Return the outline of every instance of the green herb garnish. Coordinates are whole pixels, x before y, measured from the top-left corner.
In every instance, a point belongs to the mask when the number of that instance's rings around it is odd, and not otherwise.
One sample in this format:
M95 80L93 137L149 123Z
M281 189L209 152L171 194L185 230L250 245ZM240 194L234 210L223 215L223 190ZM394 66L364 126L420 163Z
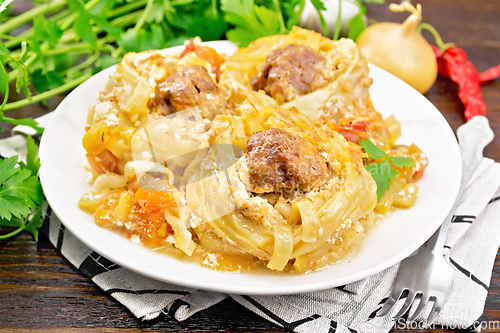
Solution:
M379 201L381 198L390 187L390 181L398 176L399 172L392 167L396 168L411 167L415 167L415 160L411 157L388 156L386 153L379 148L369 139L366 139L359 142L359 144L373 160L385 159L381 162L366 165L365 168L372 176L377 186L377 200Z

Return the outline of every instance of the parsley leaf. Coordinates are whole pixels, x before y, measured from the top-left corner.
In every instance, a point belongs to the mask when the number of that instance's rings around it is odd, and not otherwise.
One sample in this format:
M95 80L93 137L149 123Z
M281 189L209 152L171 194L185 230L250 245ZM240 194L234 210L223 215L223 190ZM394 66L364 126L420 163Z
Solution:
M0 219L0 226L11 227L20 227L23 225L24 221L20 219L14 217L9 220L5 219Z
M0 53L7 55L8 55L9 51L5 46L2 40L0 38Z
M0 112L0 122L10 123L16 125L23 125L28 126L36 130L38 134L42 134L44 130L44 129L38 126L38 122L30 118L17 119L9 117L4 116L4 114Z
M4 11L7 7L13 0L0 0L0 13Z
M376 163L365 166L366 170L371 174L377 186L377 200L379 201L381 198L390 187L390 180L394 179L398 176L398 172L393 169L387 159L383 163Z
M42 227L43 222L42 215L42 205L39 205L33 216L32 216L30 220L26 225L24 229L32 233L36 243L38 240L38 228Z
M363 19L363 15L364 15L361 11L359 14L352 18L348 25L349 28L348 37L354 41L356 41L356 40L359 35L365 28L365 24Z
M39 40L48 42L52 45L56 45L63 32L58 25L50 21L47 21L44 16L40 15L35 17L33 21L34 37Z
M115 37L113 38L118 38L123 31L119 28L110 23L106 18L98 15L94 15L90 14L90 16L95 23L104 31L110 36Z
M154 25L152 26L151 27L151 31L146 31L145 34L145 38L143 42L140 46L140 50L161 49L163 48L166 43L165 37L163 31L159 26Z
M368 154L373 159L379 159L384 158L384 162L366 165L365 168L372 176L377 186L377 200L379 200L390 187L390 180L395 179L399 174L392 166L397 168L410 167L415 167L415 160L411 157L389 156L379 148L369 139L366 139L359 142L359 144Z
M79 14L75 22L74 29L75 33L84 41L95 47L96 47L96 35L92 28L91 24L89 22L89 18L88 14L84 11L79 13Z
M305 6L305 0L293 0L289 3L285 2L281 3L284 9L284 13L288 18L286 22L286 27L291 30L293 26L298 25L300 18L301 15Z
M41 204L42 198L43 196L41 186L36 176L31 176L31 171L27 169L23 170L16 168L12 174L0 187L0 216L1 218L10 220L13 216L19 218L30 213L32 209L36 208L36 204ZM12 161L17 162L17 155L5 160L0 161L0 169L5 168L3 164L12 165Z
M360 141L359 144L368 154L371 158L376 159L383 158L387 158L388 156L386 153L379 148L369 139L367 139Z
M89 13L92 15L100 15L103 13L105 13L110 10L115 6L116 1L114 0L99 0L96 4L89 9Z
M41 93L58 87L64 83L63 78L54 71L48 71L44 73L42 69L36 69L31 76L33 86L38 93Z
M20 168L16 168L18 157L14 156L0 161L0 218L10 220L13 216L19 218L30 213L32 209L36 208L36 204L40 205L43 199L41 186L36 175L40 166L40 160L36 158L37 152L36 144L32 138L28 135L27 142L28 153L27 151L26 165L21 162Z
M415 161L412 157L404 157L396 156L392 156L390 157L389 158L390 162L397 168L410 167L414 167L416 166Z
M118 63L122 60L121 59L115 58L109 55L104 55L97 60L95 64L95 69L91 73L95 74Z
M17 157L12 157L10 158L4 159L0 161L0 185L2 184L8 179L12 176L19 171L19 170L15 168L15 167L17 163Z
M228 25L219 15L215 16L200 16L194 17L188 29L189 35L194 36L199 36L203 41L216 40L220 39L224 33L227 29Z
M182 45L184 44L184 42L190 39L190 37L186 35L182 35L170 40L166 43L166 47L170 47Z
M37 158L38 149L35 142L31 136L27 136L27 151L26 164L23 163L22 166L31 171L31 173L33 176L37 175L40 167L40 160L41 159Z
M365 24L364 15L366 14L367 8L363 3L370 3L383 4L386 0L355 0L354 3L359 7L359 13L351 19L351 20L348 24L349 30L348 37L355 41L358 37L361 32L366 28Z
M37 174L40 167L40 159L37 157L38 149L34 140L29 135L27 138L27 152L26 163L19 161L19 167L15 167L18 161L18 156L0 160L0 226L17 227L16 230L8 234L0 235L0 239L8 238L24 230L26 230L32 233L36 241L38 240L38 228L42 226L43 221L41 217L42 211L43 192Z
M323 35L327 36L328 34L328 28L326 22L322 13L322 11L326 11L326 8L322 0L311 0L311 4L314 6L317 11L319 17L323 32Z
M263 6L255 5L253 0L221 0L221 10L225 13L224 20L235 27L229 30L226 34L229 40L239 44L240 47L245 47L254 40L266 36L275 35L281 33L279 13Z
M85 7L82 0L68 0L68 7L70 11L76 14L76 19L73 28L75 33L80 39L96 48L97 45L96 42L97 38L96 34L93 30L90 21L90 16Z
M123 48L126 52L131 52L135 50L140 50L140 47L146 38L144 29L139 29L139 31L137 31L133 29L129 29L121 35L117 42L119 46Z

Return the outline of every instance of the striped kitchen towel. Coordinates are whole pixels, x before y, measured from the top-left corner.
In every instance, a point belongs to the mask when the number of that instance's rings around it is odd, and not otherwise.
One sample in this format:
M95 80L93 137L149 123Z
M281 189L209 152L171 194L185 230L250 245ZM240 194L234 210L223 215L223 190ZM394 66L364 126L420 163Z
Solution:
M261 316L289 331L300 332L356 332L377 333L388 332L392 327L407 328L422 327L422 324L410 324L403 320L395 322L391 319L391 313L383 317L377 317L376 313L386 301L396 277L398 264L366 279L337 288L301 294L278 296L259 296L233 295L197 290L165 283L145 277L119 266L89 249L67 230L50 208L45 208L43 231L62 255L106 292L128 308L139 319L150 320L168 312L180 321L229 297ZM454 329L480 330L482 324L480 320L488 292L492 269L500 242L500 164L485 158L473 177L462 197L446 241L445 250L450 262L456 269L449 298L435 324ZM23 137L18 133L11 138L0 140L0 154L6 158L21 150Z

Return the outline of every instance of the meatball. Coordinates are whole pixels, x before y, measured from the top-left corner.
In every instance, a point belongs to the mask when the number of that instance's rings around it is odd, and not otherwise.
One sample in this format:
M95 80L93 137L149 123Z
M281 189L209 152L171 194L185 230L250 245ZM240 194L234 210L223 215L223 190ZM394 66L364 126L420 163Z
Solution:
M323 78L322 70L325 66L326 60L323 56L311 48L307 46L291 44L283 48L272 51L267 57L259 73L253 76L251 84L254 90L264 90L269 95L278 101L280 104L294 99L295 97L309 93L320 87L324 86L328 82Z
M186 67L172 75L168 76L164 81L158 84L157 89L157 95L161 103L166 104L169 108L171 113L198 106L203 117L208 118L213 118L213 113L217 110L219 102L218 96L218 89L217 85L204 67L197 65Z
M246 150L246 157L250 187L251 192L259 193L278 192L286 198L292 197L299 192L306 192L318 188L327 180L327 165L317 148L308 140L280 129L273 128L263 131L254 133L249 139Z

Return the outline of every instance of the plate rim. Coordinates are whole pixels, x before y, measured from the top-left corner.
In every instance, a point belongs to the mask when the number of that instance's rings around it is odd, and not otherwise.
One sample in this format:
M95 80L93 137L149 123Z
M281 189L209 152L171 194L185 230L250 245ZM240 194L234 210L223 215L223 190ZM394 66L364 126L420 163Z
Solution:
M275 287L277 286L261 287L223 286L205 281L201 285L199 280L180 280L176 277L166 276L160 276L131 267L124 258L108 253L104 257L127 269L156 280L191 288L227 293L255 295L282 295L322 290L357 281L380 272L396 264L419 248L441 225L436 222L411 245L405 248L405 250L380 263L362 271L342 278L336 278L335 283L331 281L293 286ZM66 215L61 210L57 203L52 200L56 198L52 191L52 187L44 185L49 177L43 162L48 150L48 144L44 144L44 136L42 135L39 154L42 161L40 172L40 181L45 192L48 188L46 199L53 211L58 217ZM50 131L51 126L55 121L57 115L64 112L63 106L71 100L72 95L77 93L80 86L93 78L111 73L114 69L115 65L96 74L76 88L58 105L46 127ZM102 249L96 249L90 240L80 238L72 223L64 223L63 219L58 218L75 237L92 250L98 253L102 252ZM457 181L453 185L457 188L449 190L453 194L447 210L443 210L443 221L458 194L459 182L462 171L462 164L458 163ZM442 114L424 95L419 96L435 111L438 118L447 125L447 130L453 135L453 131ZM380 71L398 80L400 84L413 88L403 81L375 65L369 64L371 76L375 72ZM235 48L235 44L228 41L213 41L204 44L216 47L220 45ZM183 45L161 50L167 52L176 52L184 47ZM456 157L460 160L460 153L457 143L454 147Z

